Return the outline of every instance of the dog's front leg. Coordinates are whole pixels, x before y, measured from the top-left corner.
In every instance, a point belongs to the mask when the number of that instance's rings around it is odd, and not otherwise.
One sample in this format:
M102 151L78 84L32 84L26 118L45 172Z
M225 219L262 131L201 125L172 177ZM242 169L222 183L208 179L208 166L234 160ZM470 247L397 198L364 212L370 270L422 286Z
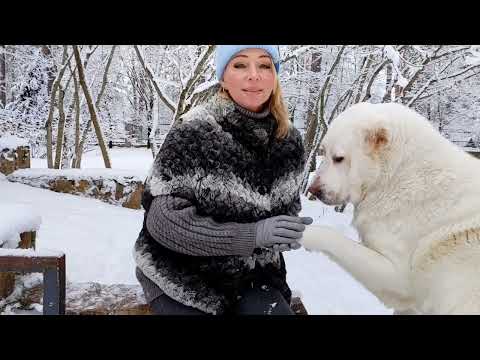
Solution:
M392 261L380 253L352 240L347 238L340 233L332 228L321 226L308 227L304 234L302 244L307 250L320 251L328 256L350 274L365 287L381 299L390 298L394 297L400 299L408 298L407 278L399 270Z

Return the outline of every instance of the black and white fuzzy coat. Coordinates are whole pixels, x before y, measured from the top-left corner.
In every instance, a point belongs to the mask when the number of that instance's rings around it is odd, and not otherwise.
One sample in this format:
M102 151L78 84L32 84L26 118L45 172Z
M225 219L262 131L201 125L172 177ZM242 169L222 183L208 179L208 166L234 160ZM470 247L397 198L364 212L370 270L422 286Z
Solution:
M251 224L253 230L256 221L278 215L297 215L301 209L299 190L305 159L304 147L299 131L292 126L287 137L283 139L275 139L276 121L268 111L262 119L217 94L206 103L189 110L169 132L156 158L146 183L143 199L146 220L154 198L167 195L183 199L182 208L194 207L196 216L210 217L213 223L223 224L228 223ZM184 304L212 314L228 313L229 308L238 298L242 290L253 283L276 287L289 302L291 297L291 292L286 282L286 271L282 254L269 249L256 249L247 256L232 255L226 256L193 256L172 250L154 239L148 230L145 222L133 250L138 270L170 297Z

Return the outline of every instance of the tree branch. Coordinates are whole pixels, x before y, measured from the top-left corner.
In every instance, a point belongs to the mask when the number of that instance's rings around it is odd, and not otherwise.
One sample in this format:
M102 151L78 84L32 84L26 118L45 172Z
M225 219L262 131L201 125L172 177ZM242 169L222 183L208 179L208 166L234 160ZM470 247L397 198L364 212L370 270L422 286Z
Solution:
M142 65L153 84L158 96L167 107L168 108L174 113L175 113L176 109L175 105L172 100L171 100L165 95L161 89L150 68L145 62L145 61L141 52L137 45L133 45L136 52L138 58L141 64Z

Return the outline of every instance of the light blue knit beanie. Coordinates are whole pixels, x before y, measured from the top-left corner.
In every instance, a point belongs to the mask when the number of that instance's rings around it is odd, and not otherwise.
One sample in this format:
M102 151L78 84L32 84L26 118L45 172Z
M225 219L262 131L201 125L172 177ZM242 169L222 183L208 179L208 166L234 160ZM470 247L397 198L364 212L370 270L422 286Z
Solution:
M262 49L269 53L271 57L278 75L280 66L280 60L279 45L218 45L216 48L216 57L215 62L217 79L220 81L222 78L225 69L231 58L237 53L245 49L249 49L254 48Z

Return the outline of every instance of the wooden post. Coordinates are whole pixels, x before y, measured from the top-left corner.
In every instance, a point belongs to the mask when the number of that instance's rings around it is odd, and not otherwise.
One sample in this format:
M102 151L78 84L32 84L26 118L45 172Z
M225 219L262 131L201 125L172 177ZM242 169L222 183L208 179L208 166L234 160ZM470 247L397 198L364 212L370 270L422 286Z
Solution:
M19 248L25 249L29 249L30 248L35 249L35 246L36 232L34 231L30 232L25 232L20 234L20 236L21 240L19 244Z
M30 168L31 166L30 154L30 150L29 146L21 146L16 149L17 156L16 163L16 169L23 169Z
M42 272L44 276L44 280L43 311L44 315L65 315L65 309L66 280L65 273L65 255L63 254L60 256L35 256L31 257L11 256L0 256L0 271L16 271L25 273Z
M15 274L10 272L0 272L0 299L6 298L7 297L13 292L15 281Z
M3 272L2 273L0 269L0 299L8 297L13 291L15 286L15 272ZM20 242L18 248L27 249L31 248L35 249L35 245L36 231L26 232L20 234Z
M8 175L12 173L18 169L30 168L30 150L28 146L22 146L15 149L9 149L6 151L1 151L4 149L0 149L0 173L3 173L4 175Z

